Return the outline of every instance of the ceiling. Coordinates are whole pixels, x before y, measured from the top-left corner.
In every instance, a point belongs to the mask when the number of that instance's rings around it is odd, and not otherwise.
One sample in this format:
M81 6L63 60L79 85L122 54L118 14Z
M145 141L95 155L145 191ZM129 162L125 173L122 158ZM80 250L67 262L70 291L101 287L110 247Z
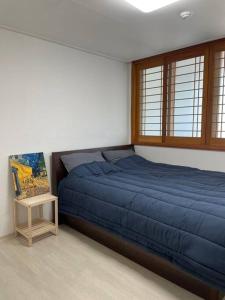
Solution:
M6 28L69 46L78 49L116 59L122 61L129 61L210 40L225 36L225 0L182 0L160 10L147 14L142 13L131 6L124 0L0 0L0 27ZM190 19L182 20L178 14L183 10L190 10L195 13Z

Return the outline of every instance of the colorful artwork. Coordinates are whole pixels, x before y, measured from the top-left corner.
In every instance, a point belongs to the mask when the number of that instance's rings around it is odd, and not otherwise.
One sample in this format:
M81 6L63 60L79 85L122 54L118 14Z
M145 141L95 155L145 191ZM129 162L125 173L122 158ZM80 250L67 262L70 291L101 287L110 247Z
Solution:
M43 153L31 153L29 154L13 155L9 157L10 163L11 168L13 176L13 181L17 199L22 199L30 197L35 196L49 192L49 186L46 167Z

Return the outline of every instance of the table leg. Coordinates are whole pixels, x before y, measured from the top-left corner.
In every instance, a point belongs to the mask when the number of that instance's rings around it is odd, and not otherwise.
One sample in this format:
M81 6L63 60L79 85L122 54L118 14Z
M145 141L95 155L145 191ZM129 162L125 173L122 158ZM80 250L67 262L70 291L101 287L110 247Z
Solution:
M32 245L32 214L31 207L28 207L28 233L29 231L28 235L29 233L28 242L28 246L31 247Z
M17 210L16 201L14 201L13 204L13 209L14 223L14 233L16 237L17 235L17 230L16 232L17 222L17 213L16 208Z
M39 205L39 215L40 219L43 219L43 205Z
M58 199L56 199L55 202L55 210L54 208L55 216L55 233L57 236L58 232Z

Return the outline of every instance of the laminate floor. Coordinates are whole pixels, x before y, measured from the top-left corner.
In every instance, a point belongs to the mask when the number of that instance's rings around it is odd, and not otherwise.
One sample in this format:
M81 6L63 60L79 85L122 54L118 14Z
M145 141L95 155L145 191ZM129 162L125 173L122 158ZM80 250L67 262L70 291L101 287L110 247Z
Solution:
M200 298L164 279L83 235L66 226L60 226L59 236L51 236L34 243L32 248L26 247L20 240L13 237L7 238L0 241L0 300L47 300L51 299L64 300L154 300L199 300Z

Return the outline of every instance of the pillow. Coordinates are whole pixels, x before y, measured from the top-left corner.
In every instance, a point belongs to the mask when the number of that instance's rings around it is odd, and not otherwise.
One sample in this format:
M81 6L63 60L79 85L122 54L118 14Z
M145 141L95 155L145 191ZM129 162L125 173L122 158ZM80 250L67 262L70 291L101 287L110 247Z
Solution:
M70 177L74 176L83 177L92 176L90 175L100 176L114 173L121 172L121 168L118 167L108 162L104 161L105 162L94 162L87 164L83 164L73 169L69 174Z
M127 149L129 150L111 150L105 151L103 152L103 156L105 157L107 161L109 161L113 163L115 163L119 160L123 158L124 158L135 155L135 152L131 149Z
M100 151L96 152L88 153L83 152L79 153L74 153L66 155L61 156L61 159L67 171L69 172L74 168L82 164L89 163L91 163L95 161L99 162L100 161L105 161Z

